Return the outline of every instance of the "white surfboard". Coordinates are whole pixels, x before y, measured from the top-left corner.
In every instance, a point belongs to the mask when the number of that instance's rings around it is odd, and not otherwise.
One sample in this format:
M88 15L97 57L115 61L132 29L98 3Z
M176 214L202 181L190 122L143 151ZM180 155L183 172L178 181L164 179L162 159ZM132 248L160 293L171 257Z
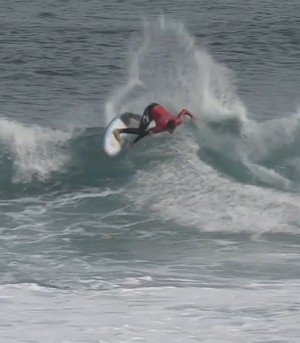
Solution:
M120 139L120 143L116 140L112 132L116 129L131 127L138 127L141 116L137 115L133 115L130 113L124 113L116 116L113 119L107 126L104 133L104 138L103 147L106 154L112 157L118 155L122 151L125 146L127 142L131 142L135 139L137 135L131 134L121 134Z

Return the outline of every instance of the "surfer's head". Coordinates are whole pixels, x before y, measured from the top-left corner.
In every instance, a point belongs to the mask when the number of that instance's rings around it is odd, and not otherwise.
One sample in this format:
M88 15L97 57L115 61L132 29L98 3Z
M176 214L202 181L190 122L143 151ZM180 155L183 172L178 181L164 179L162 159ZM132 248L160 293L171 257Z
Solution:
M167 129L170 134L172 134L175 130L177 125L176 124L175 120L169 120L167 123Z

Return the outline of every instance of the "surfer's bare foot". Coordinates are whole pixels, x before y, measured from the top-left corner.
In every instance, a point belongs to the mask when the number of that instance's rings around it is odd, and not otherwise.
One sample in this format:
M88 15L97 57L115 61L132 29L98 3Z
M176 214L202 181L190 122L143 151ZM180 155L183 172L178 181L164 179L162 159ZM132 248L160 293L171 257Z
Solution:
M119 143L120 141L120 133L118 129L115 129L113 132L113 134L115 138Z

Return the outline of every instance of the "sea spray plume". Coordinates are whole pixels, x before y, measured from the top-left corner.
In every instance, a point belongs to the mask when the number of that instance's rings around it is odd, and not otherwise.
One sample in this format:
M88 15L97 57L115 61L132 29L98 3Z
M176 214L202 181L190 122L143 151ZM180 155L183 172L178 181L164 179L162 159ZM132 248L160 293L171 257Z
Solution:
M145 21L143 35L134 42L131 52L127 80L123 86L116 89L106 103L106 111L111 117L117 108L120 111L129 111L141 113L146 105L152 102L160 102L172 111L176 112L183 108L187 108L199 117L198 130L195 135L197 142L201 147L205 147L227 157L240 160L240 147L238 143L243 125L246 120L246 109L238 97L235 86L232 72L226 67L215 62L207 52L197 46L195 40L185 28L183 24L160 17L157 21ZM137 94L137 84L142 84ZM226 127L227 132L223 133Z
M194 39L185 28L183 24L160 17L159 19L153 22L145 21L143 35L133 44L127 81L124 86L114 91L107 103L107 107L141 112L146 105L153 101L160 102L166 105L172 110L176 111L183 107L187 107L197 115L213 119L220 119L226 116L235 116L242 120L246 115L246 110L236 94L232 72L222 65L215 63L209 54L197 46ZM138 96L134 96L132 84L138 80L144 85L144 90L139 92Z
M135 91L135 89L140 87L144 87L144 85L138 78L134 78L129 80L125 87L121 87L114 91L112 99L106 102L105 104L105 108L106 124L108 124L113 118L117 113L121 113L127 110L122 105L123 101L130 96L131 93Z
M233 157L238 154L239 146L236 142L236 138L240 133L240 129L246 120L246 110L237 95L232 72L226 67L215 62L209 54L198 47L194 39L185 28L183 24L160 17L159 19L153 22L145 21L143 35L136 42L132 50L127 81L123 87L117 89L112 95L107 103L107 112L113 108L132 111L141 113L146 105L154 101L160 102L175 112L183 108L187 108L200 118L198 125L199 131L196 138L200 146L205 146L221 153L226 153ZM234 127L237 132L230 132L224 136L217 130L209 128L206 125L213 122L220 123L222 130L225 126L230 128ZM133 86L137 81L143 83L143 88L136 95L136 90Z

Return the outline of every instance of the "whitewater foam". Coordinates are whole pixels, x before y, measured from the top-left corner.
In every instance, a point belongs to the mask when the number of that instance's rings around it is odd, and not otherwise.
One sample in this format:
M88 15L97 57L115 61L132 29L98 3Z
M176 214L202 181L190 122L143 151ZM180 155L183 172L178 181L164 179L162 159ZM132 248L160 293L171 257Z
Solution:
M0 122L0 141L2 144L2 149L10 156L9 159L11 161L12 173L11 177L13 182L29 182L35 179L45 180L51 173L62 169L69 159L69 155L63 151L66 143L71 136L70 133L60 131L47 128L43 128L36 125L28 126L1 117ZM4 151L1 152L3 156Z

